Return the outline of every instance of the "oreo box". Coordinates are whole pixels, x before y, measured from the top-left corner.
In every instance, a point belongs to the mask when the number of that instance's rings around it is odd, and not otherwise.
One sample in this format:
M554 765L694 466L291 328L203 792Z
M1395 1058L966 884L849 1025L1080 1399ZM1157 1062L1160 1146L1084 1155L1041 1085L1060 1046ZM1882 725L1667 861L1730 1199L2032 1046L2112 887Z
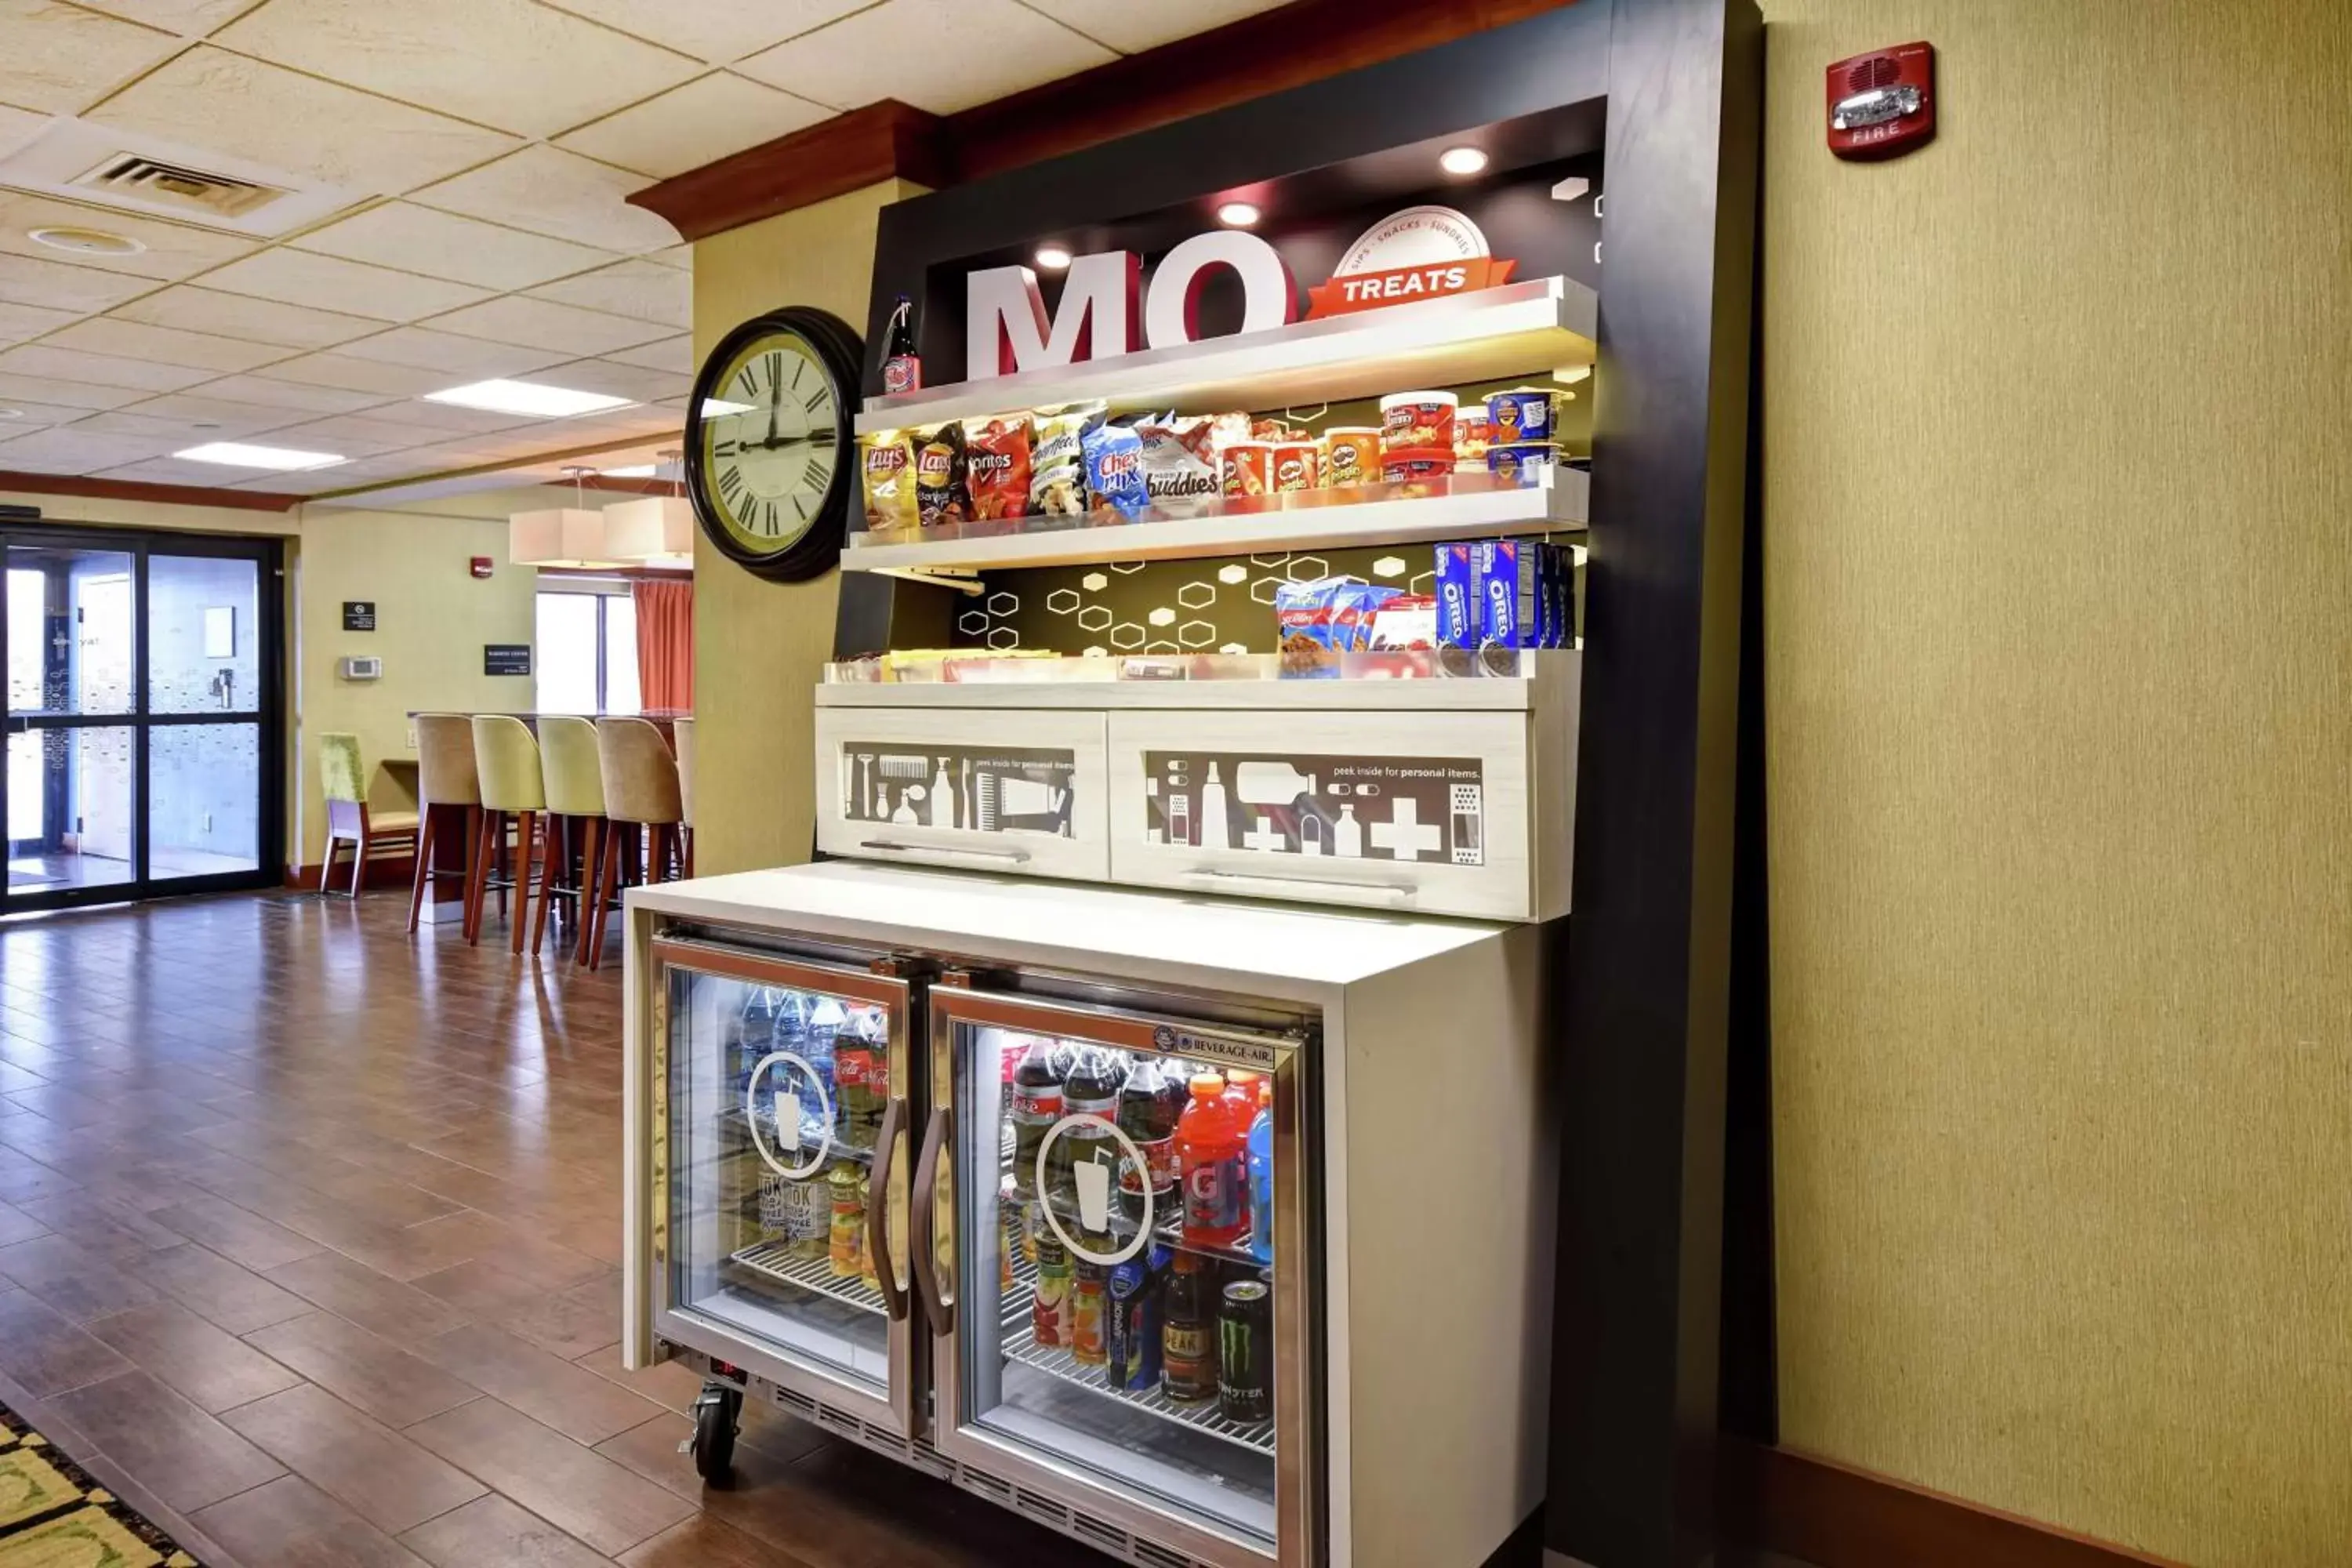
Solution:
M1476 605L1476 646L1517 648L1536 647L1538 605L1534 544L1513 540L1477 542L1470 546L1472 586Z
M1476 648L1480 640L1478 605L1472 567L1472 552L1478 547L1465 543L1444 543L1435 546L1436 645L1443 647Z

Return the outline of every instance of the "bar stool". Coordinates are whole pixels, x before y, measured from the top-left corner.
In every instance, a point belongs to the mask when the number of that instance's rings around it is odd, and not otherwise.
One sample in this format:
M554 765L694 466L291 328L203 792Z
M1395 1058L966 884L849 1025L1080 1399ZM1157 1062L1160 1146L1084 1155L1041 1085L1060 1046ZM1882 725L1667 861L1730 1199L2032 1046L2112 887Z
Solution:
M468 944L478 943L488 892L493 885L513 889L518 900L511 923L511 949L520 954L529 910L531 860L538 819L546 808L539 746L527 724L509 715L480 714L471 718L472 734L482 806L480 830L470 886L466 930ZM517 819L516 868L510 878L503 873L509 819Z
M458 840L470 857L478 830L480 797L470 722L465 714L417 714L415 721L418 755L420 817L411 905L405 930L415 932L427 887L435 879L455 876L470 880L470 862L453 868L440 867L436 851L442 837L453 837L460 816L465 829Z
M339 845L348 842L354 846L350 896L356 898L362 888L367 861L377 851L413 846L420 824L417 812L372 813L367 802L368 773L357 734L332 732L320 734L320 773L328 816L325 856L320 872L320 892L329 891Z
M679 837L681 846L680 859L683 877L689 879L695 877L695 721L690 717L681 717L673 722L673 744L678 774L681 819Z
M657 726L637 718L608 718L596 721L600 768L607 823L587 938L589 968L600 968L609 909L622 880L636 880L635 834L625 847L619 843L622 828L646 830L649 877L661 880L683 816L677 761ZM633 862L625 876L623 859Z
M595 887L595 874L606 825L598 740L594 724L585 717L548 715L539 721L539 747L548 824L540 900L532 921L531 949L535 954L541 949L550 906L557 897L571 897L576 931L573 942L578 961L587 962L588 899ZM582 874L577 883L570 880L573 859L572 837L575 828L583 831Z

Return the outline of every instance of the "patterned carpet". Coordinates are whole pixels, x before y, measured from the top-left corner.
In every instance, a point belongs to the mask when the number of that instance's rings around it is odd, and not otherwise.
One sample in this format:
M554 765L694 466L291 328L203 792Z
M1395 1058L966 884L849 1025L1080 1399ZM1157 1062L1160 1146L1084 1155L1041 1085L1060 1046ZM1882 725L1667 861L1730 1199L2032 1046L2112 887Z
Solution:
M196 1560L160 1531L102 1488L5 1406L0 1406L0 1568L196 1568Z

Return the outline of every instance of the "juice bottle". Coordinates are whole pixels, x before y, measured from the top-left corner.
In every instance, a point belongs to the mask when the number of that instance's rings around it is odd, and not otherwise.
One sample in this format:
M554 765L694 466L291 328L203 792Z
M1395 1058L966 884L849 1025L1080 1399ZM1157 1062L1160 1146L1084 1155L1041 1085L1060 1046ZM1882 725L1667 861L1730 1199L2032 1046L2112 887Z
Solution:
M1183 1233L1186 1243L1197 1247L1226 1247L1241 1239L1246 1232L1246 1143L1251 1113L1247 1101L1233 1092L1219 1073L1204 1072L1190 1080L1191 1101L1179 1121L1176 1139L1183 1192Z

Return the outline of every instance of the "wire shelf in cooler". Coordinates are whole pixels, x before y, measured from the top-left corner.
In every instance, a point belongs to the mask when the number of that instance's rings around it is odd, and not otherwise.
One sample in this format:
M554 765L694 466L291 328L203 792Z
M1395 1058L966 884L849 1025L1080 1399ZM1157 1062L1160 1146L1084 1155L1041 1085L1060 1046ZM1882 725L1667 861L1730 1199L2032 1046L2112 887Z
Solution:
M769 1241L731 1253L728 1261L778 1281L815 1293L875 1314L887 1316L887 1306L878 1290L864 1284L858 1277L843 1277L833 1274L826 1256L793 1257L783 1241Z
M1037 1346L1033 1332L1033 1300L1036 1268L1018 1254L1013 1259L1014 1288L1003 1295L1004 1305L1000 1328L1000 1348L1009 1360L1113 1400L1125 1406L1204 1433L1262 1454L1272 1455L1276 1446L1274 1422L1238 1422L1223 1416L1214 1397L1194 1405L1170 1399L1157 1384L1146 1391L1111 1387L1102 1367L1081 1363L1066 1348Z

